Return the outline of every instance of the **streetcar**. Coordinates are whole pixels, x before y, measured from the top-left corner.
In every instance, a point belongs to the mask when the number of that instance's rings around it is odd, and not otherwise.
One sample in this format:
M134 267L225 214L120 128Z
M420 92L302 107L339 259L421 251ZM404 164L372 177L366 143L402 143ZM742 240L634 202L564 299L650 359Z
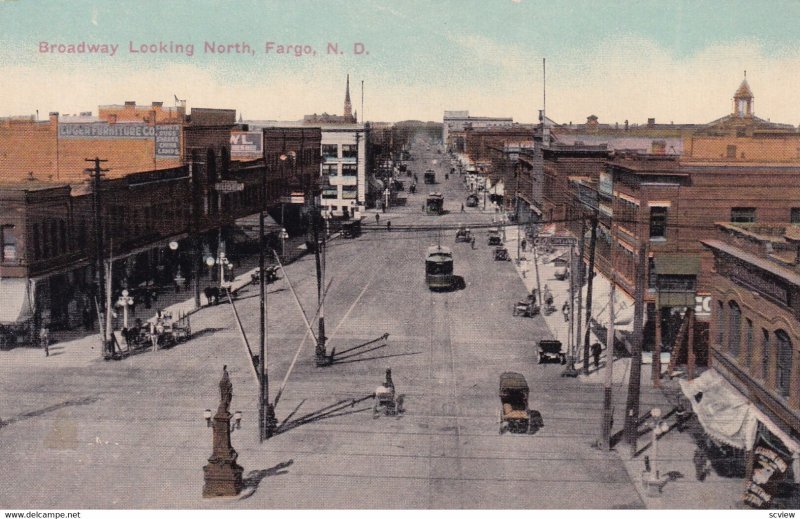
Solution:
M436 184L436 177L435 173L432 169L428 169L424 174L424 183L427 184Z
M448 289L452 287L454 282L453 269L453 258L451 250L449 248L437 245L428 248L425 260L426 282L430 290L443 289Z
M430 192L426 200L426 204L425 208L427 214L441 215L444 211L444 198L442 194L438 192Z

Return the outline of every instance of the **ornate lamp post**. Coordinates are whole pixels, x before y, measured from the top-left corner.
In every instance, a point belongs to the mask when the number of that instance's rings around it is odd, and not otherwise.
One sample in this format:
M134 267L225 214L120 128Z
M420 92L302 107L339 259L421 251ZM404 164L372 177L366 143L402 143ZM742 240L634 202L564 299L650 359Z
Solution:
M128 307L134 304L134 298L129 295L129 291L126 289L122 291L121 296L117 302L117 306L123 306L123 327L126 331L128 328Z
M649 496L656 496L660 494L664 482L660 476L658 465L658 435L666 432L669 428L665 421L661 420L661 408L653 408L650 413L652 419L650 423L652 434L652 459L650 471L643 474L643 483Z

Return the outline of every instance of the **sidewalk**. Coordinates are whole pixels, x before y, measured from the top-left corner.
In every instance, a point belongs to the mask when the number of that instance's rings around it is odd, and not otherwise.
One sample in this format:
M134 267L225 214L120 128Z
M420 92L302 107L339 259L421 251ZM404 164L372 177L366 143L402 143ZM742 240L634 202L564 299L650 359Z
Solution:
M77 328L73 330L51 332L52 343L49 348L50 356L45 358L42 348L24 347L15 348L3 353L4 359L8 362L36 363L56 367L70 367L85 366L92 362L103 361L101 349L101 335L96 330L89 332ZM213 281L204 276L201 281L200 307L195 306L194 293L192 289L182 289L177 292L173 290L163 290L158 293L158 299L153 301L149 310L141 302L136 305L136 312L129 311L128 319L131 324L137 317L146 322L155 320L157 311L171 312L175 319L188 316L208 306L208 301L202 290L203 286L215 286L219 281ZM229 285L233 294L251 283L253 274L258 270L258 255L243 257L238 270L245 269ZM289 264L306 253L304 237L300 236L286 242L285 264ZM119 307L114 309L118 315L114 322L115 332L121 328L122 311ZM268 258L268 263L274 262L274 258ZM336 238L335 234L329 239Z
M643 365L641 373L640 415L644 417L655 407L660 408L670 429L658 438L658 459L653 458L650 428L642 419L636 455L631 457L630 447L621 439L615 447L639 495L649 509L738 509L745 482L739 478L724 478L711 471L702 482L697 480L693 457L697 446L694 435L703 433L695 418L687 421L688 426L679 430L674 411L678 402L677 380L662 379L662 388L653 388L650 365ZM559 309L569 298L569 282L555 279L553 263L543 263L543 258L539 257L539 281L541 291L547 285L553 294L556 311L549 315L540 314L554 338L563 342L565 354L568 325ZM519 275L528 292L537 287L532 251L519 254L521 261L517 262L518 226L507 226L505 244ZM630 369L631 358L619 358L614 361L613 386L616 396L615 401L614 432L621 435ZM651 469L657 464L663 484L660 495L649 495L642 480L646 455L650 459ZM605 380L606 351L604 349L598 369L591 365L589 375L579 375L578 381L583 384L600 386ZM582 369L582 349L576 352L576 369ZM603 343L591 331L590 341Z

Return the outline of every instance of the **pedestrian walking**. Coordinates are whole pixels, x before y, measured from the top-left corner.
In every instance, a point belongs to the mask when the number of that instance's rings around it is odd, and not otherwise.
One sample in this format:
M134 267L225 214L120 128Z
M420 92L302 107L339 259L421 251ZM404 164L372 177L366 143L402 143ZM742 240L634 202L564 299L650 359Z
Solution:
M157 351L158 347L158 335L156 322L151 320L149 323L149 333L152 346L152 350L153 352Z
M465 212L464 204L462 202L461 207L460 211L463 212L461 213Z
M44 350L46 357L49 357L49 331L46 325L43 325L40 330L40 342Z
M391 232L391 221L389 220L387 220L386 227L388 232Z
M693 462L695 467L696 475L696 479L701 482L705 480L708 473L708 459L704 450L702 446L698 446L695 451L693 458Z
M380 218L380 214L378 213L375 214L376 226L379 222Z
M569 313L570 309L569 302L565 301L563 306L562 307L562 312L565 322L569 322Z
M602 347L599 342L596 342L591 345L591 353L593 357L595 368L599 368L599 363Z
M524 237L521 241L521 248L522 252L526 252L527 242L525 238Z
M471 239L470 244L471 242L471 247L474 251L475 247L475 239L474 235Z

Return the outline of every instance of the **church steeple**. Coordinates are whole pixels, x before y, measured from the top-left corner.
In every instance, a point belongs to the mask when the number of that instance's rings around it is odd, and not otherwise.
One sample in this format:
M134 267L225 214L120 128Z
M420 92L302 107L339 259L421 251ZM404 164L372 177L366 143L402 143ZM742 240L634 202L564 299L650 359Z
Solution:
M352 108L350 96L349 85L349 73L347 76L346 92L344 104L344 111L343 116L348 119L352 119L353 115L352 114Z
M734 110L733 115L740 117L753 117L753 101L754 97L752 92L746 79L746 71L745 71L743 80L733 97L734 107L733 105Z

